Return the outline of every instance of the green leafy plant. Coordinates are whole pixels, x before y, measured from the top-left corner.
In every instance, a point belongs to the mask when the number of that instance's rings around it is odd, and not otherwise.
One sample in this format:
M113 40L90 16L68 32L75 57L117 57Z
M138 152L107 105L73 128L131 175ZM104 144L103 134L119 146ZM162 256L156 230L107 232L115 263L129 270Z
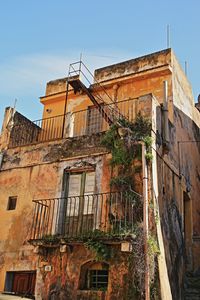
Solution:
M125 119L120 119L117 124L112 125L110 128L105 134L100 143L112 152L111 166L122 165L126 166L130 165L134 158L138 156L141 158L141 149L138 153L138 148L134 142L140 141L144 141L147 148L147 152L151 152L151 146L152 142L151 133L151 123L149 119L145 118L140 114L138 114L134 122L130 122ZM120 137L119 132L120 127L121 128L127 129L127 135L123 138ZM150 154L149 157L150 160Z
M153 141L151 136L146 136L143 138L143 142L145 143L146 148L150 148L152 144Z
M134 122L129 122L129 121L125 119L121 119L119 122L122 127L125 127L130 129L134 137L134 139L138 141L143 139L145 137L150 135L151 131L151 122L149 119L142 116L140 112L139 115L138 113Z
M148 252L151 257L151 255L155 256L153 255L158 255L160 254L160 250L156 239L153 235L150 235L148 239Z
M151 121L140 114L138 114L134 122L130 122L126 119L120 119L117 124L111 126L109 131L105 135L102 140L102 144L111 152L112 156L110 163L115 172L110 181L110 187L115 190L126 191L123 195L123 202L130 203L135 213L132 217L132 223L130 224L114 223L113 231L118 233L122 231L125 234L135 236L131 240L133 250L129 256L128 265L129 271L127 299L140 299L144 293L145 262L144 243L144 236L142 223L143 211L143 205L140 197L136 196L132 192L134 189L134 179L135 173L139 173L143 170L141 164L138 165L138 161L141 161L142 157L142 149L140 141L145 143L146 149L146 153L145 157L148 164L153 159L152 150ZM157 271L156 266L157 257L159 254L159 248L155 236L151 234L148 240L148 251L151 282L151 293L155 295L157 283L154 278ZM101 246L93 242L90 246L96 253L100 252ZM134 167L134 159L137 163Z
M115 125L111 125L109 130L106 132L101 141L101 144L107 148L108 150L112 150L114 146L116 139L118 139L119 138L117 130L118 126L114 124Z
M50 235L46 235L42 237L42 242L45 244L43 245L47 244L52 245L58 244L60 240L60 236L58 235L54 235L48 234Z
M118 176L111 178L110 182L110 186L113 187L113 186L117 187L116 186L121 188L123 188L121 189L126 188L132 185L132 180L133 182L132 176L128 176L120 175L122 176Z
M96 256L96 260L99 261L105 260L109 260L111 255L111 251L108 245L105 244L101 241L96 240L92 239L90 239L84 243L87 248L94 252Z
M147 163L148 163L153 160L153 154L151 152L147 152L145 155L145 156Z
M153 156L151 147L152 145L152 138L151 136L147 136L143 138L143 142L145 143L146 148L146 152L145 156L147 163L148 163L153 160Z

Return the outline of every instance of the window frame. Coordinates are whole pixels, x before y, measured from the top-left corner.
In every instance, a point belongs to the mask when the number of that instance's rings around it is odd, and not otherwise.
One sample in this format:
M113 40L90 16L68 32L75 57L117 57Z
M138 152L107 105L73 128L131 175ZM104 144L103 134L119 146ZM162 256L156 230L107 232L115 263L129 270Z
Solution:
M80 270L79 287L80 290L95 291L107 291L109 283L109 265L107 262L99 261L88 261L88 262L82 265ZM92 277L95 277L96 279L94 284L92 281ZM106 280L99 282L99 280L102 280L102 277ZM101 273L104 272L104 274L99 274L97 273ZM94 273L96 274L91 274Z
M69 171L65 171L67 174L64 176L67 183L65 183L66 192L65 193L67 199L71 197L73 198L73 195L69 196L69 189L70 179L70 175L81 175L80 189L80 193L79 195L75 195L75 197L79 197L79 203L78 214L84 214L88 215L88 213L84 213L84 207L85 209L83 198L84 200L84 196L88 195L89 198L90 193L85 192L86 188L86 177L88 173L94 173L94 189L91 195L95 194L96 185L95 184L96 178L96 174L95 169L91 168L92 169L77 170ZM89 215L94 213L90 212Z
M94 105L90 105L92 106L88 106L87 115L86 130L86 134L89 135L95 134L101 132L103 127L103 118L101 113L98 108ZM94 121L95 119L95 123Z
M17 198L19 197L15 196L9 196L8 199L7 205L7 209L6 210L8 211L15 210L17 205Z
M88 275L88 289L91 290L96 290L107 289L108 285L109 270L107 269L89 269L88 272L87 277ZM102 272L107 273L105 274L101 274ZM103 278L105 279L103 282Z
M64 232L69 235L73 236L79 234L85 230L89 227L93 228L94 220L94 215L93 211L94 207L92 201L92 205L90 204L93 199L93 195L95 194L96 186L96 174L95 169L92 165L87 167L70 169L64 169L62 188L62 198L63 200L60 209L60 213L58 225L58 232ZM72 196L69 190L70 175L75 175L77 174L81 175L80 195L76 196ZM94 174L94 180L93 191L87 191L85 186L86 180L86 174L90 172ZM84 199L84 195L88 201L87 210L85 209L86 205ZM75 201L75 206L73 205ZM88 210L89 206L89 212Z

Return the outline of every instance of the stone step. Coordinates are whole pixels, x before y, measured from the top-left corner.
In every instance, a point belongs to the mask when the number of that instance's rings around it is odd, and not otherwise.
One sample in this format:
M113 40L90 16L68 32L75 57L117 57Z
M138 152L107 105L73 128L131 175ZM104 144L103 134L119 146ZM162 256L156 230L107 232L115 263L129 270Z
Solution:
M184 285L184 300L200 300L200 275L198 274L195 275L191 273L192 274L188 273L187 274L185 278Z
M200 293L199 289L193 288L186 288L185 291L186 294L191 293L189 294L199 295L200 297Z
M185 295L184 300L200 300L200 297L198 296L194 296L188 295L190 296L186 296Z
M199 289L191 288L187 288L186 290L185 288L184 299L185 300L200 300L200 291Z
M188 287L199 289L200 292L200 278L199 276L197 277L187 277L185 283L186 288Z

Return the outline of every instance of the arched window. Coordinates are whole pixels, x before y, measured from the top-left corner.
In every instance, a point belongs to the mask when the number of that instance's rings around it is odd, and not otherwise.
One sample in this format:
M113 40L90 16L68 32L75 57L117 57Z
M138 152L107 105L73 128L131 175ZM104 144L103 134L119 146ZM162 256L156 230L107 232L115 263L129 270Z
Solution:
M101 262L88 262L81 267L80 280L80 289L85 290L107 290L109 273L109 266L107 263Z

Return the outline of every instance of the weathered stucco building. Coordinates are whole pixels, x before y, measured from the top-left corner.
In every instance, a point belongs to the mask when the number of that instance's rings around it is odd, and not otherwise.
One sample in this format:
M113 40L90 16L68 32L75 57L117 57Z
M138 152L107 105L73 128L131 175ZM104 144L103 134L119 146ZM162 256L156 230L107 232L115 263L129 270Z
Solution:
M197 275L200 264L200 227L199 216L200 172L199 165L200 143L200 123L198 107L195 106L190 85L171 48L162 51L100 69L95 71L92 84L88 86L86 73L90 74L84 64L71 64L68 77L47 83L45 96L40 98L44 107L42 120L32 122L11 108L6 108L0 142L0 290L33 296L37 299L139 299L148 298L148 284L151 299L184 299L184 282L188 270L191 277Z

